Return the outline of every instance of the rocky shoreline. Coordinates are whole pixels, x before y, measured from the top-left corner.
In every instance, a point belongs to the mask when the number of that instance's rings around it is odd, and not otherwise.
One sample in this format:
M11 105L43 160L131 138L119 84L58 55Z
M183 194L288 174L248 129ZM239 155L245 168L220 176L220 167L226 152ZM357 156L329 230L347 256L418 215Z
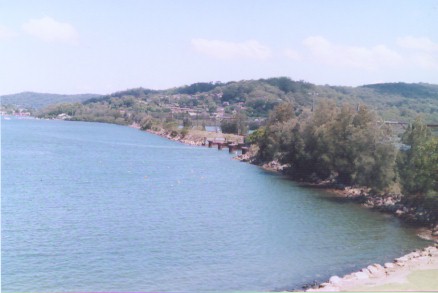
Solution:
M363 205L364 207L374 209L382 212L391 214L405 221L425 228L421 234L420 237L438 242L438 226L437 211L433 212L420 205L414 205L411 203L404 201L401 194L388 193L382 194L371 194L367 188L360 188L346 187L343 189L328 188L328 190L336 195L336 196L357 202Z
M374 264L360 270L344 276L341 278L337 276L332 276L329 281L312 287L305 291L354 291L356 287L361 290L374 284L375 286L393 283L403 283L408 273L418 270L422 270L431 269L438 270L438 244L421 249L395 259L392 263L385 263L383 266L379 264ZM420 227L417 235L422 238L438 243L438 225L436 216L421 206L414 206L404 203L401 194L371 194L367 188L360 188L346 187L342 189L337 189L328 185L323 188L335 194L335 196L360 203L363 207L374 209L382 212L391 214L407 222L415 224ZM306 184L306 186L313 187L321 187L314 184Z
M307 187L322 188L334 194L338 197L357 202L368 208L376 209L382 212L389 213L410 223L413 223L425 228L419 236L426 239L431 240L438 241L438 212L433 213L422 206L418 206L404 202L401 194L388 193L384 194L372 194L368 188L364 187L339 187L330 182L312 183L303 182L302 185ZM207 137L195 135L189 133L184 136L179 135L172 136L171 132L162 129L158 131L152 130L145 130L149 133L163 137L170 140L193 146L201 146L205 145ZM289 166L283 165L276 161L261 164L255 160L255 155L256 151L251 148L245 155L239 155L234 158L237 160L257 165L266 170L272 172L282 173ZM138 128L134 124L130 127Z
M419 236L426 239L438 242L438 211L432 211L426 208L422 205L418 205L405 201L401 194L391 193L378 194L372 193L370 189L366 187L362 187L340 186L333 182L327 181L317 183L305 182L297 182L303 186L311 188L320 188L330 192L337 197L356 202L367 208L378 210L378 211L391 214L405 221L419 226L424 228ZM235 159L257 165L268 171L283 174L285 169L290 166L284 165L275 160L267 163L261 164L254 159L254 155L251 151L246 154L237 156Z
M339 276L332 276L326 283L307 285L302 288L309 292L316 291L353 291L357 289L361 291L369 291L372 285L377 286L392 283L404 283L408 274L414 271L430 269L436 270L436 276L438 279L438 244L421 249L395 259L392 263L385 263L384 265L374 264L340 278ZM363 187L343 187L337 186L332 182L323 182L317 183L301 182L302 187L317 188L321 188L332 193L336 197L356 202L366 208L374 209L384 213L388 213L405 221L419 226L419 231L417 235L422 238L438 243L438 220L437 211L433 212L421 205L416 205L404 201L402 195L394 193L377 194L371 193L369 188ZM238 156L236 159L258 165L267 171L282 174L289 165L283 165L276 161L260 164L254 160L253 154L250 153Z
M179 132L173 131L168 131L164 129L157 130L149 129L144 131L170 140L182 143L187 145L194 146L205 146L208 144L208 140L214 140L218 138L226 139L224 141L243 142L243 136L232 134L225 134L213 132L209 132L200 130L189 131L189 132L183 135ZM140 127L133 124L129 126L140 130Z
M423 207L405 203L401 194L372 194L368 188L344 187L340 188L329 181L316 184L303 182L301 185L312 188L322 188L332 193L337 197L357 202L367 208L375 209L385 213L389 213L405 221L416 224L422 227L421 231L418 236L428 240L432 240L438 243L438 218L436 213L432 213ZM397 276L402 275L406 275L409 271L428 268L438 270L438 244L421 249L396 259L391 263L385 263L383 266L379 264L374 264L360 270L344 276L342 278L338 276L333 276L328 280L330 281L315 285L305 291L347 291L370 283L383 284L387 283L392 280L397 280ZM268 171L282 174L288 166L281 164L277 161L261 164L255 160L255 155L256 151L250 148L249 152L244 155L239 155L234 158L237 160L257 165ZM201 137L197 137L189 134L184 137L179 135L173 136L170 133L163 130L159 131L147 130L147 132L175 141L194 146L200 146L205 145L205 138Z
M415 271L422 270L438 270L438 244L419 250L415 250L415 251L393 260L393 262L389 262L382 265L378 264L374 264L362 269L359 271L348 274L342 277L336 276L332 276L328 281L314 287L306 290L306 292L330 291L353 291L357 290L362 291L369 290L375 287L393 283L394 284L406 282L406 277L411 273Z
M161 130L157 131L149 129L150 130L146 130L146 132L157 135L170 140L193 146L202 146L205 144L205 140L203 137L199 137L192 135L188 134L184 136L179 135L172 136L171 132L165 131L166 130Z

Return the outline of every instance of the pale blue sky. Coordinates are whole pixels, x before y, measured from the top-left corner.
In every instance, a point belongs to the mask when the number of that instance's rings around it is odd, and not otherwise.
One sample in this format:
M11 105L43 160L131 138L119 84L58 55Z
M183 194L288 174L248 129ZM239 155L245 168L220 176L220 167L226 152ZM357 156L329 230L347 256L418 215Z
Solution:
M69 94L78 93L98 93L103 94L135 87L161 89L203 81L225 81L285 76L318 84L345 85L357 85L381 82L425 82L438 84L438 1L383 1L355 1L351 0L337 1L273 1L205 1L133 1L100 1L86 0L38 1L0 0L0 94L32 91Z

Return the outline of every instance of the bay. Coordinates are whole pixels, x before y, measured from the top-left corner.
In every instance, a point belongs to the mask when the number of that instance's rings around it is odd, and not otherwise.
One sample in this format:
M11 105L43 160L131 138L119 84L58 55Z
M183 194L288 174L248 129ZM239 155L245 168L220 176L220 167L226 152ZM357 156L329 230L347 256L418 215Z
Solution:
M323 190L303 188L281 176L267 172L255 166L235 161L227 151L188 146L127 127L95 123L14 119L1 122L2 228L2 292L129 291L182 291L279 290L296 288L315 280L324 280L335 274L341 275L374 263L383 263L429 243L415 236L415 229L390 216L365 209L356 204L336 200Z

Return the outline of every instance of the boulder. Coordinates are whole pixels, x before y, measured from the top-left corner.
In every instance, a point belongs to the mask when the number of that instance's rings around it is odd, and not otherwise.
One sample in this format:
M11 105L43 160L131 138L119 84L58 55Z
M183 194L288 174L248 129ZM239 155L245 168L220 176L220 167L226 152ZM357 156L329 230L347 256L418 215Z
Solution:
M421 252L421 254L423 257L428 256L429 256L429 252L426 250L425 250Z
M367 269L371 274L375 275L380 273L382 271L374 265L369 265L367 268Z
M329 279L329 283L334 284L332 285L337 285L343 280L338 276L333 276Z
M429 253L433 256L438 256L438 249L436 247L432 247L429 249Z
M380 270L383 270L384 269L382 265L378 264L374 264L373 266Z
M337 287L332 285L331 285L324 287L322 290L322 291L327 292L337 292L341 290Z
M400 216L404 214L405 213L401 210L399 209L394 213L398 216Z
M368 275L372 274L371 273L367 268L364 268L359 271L362 272Z
M348 282L349 281L355 280L356 278L354 274L355 273L351 273L351 274L346 275L342 277L342 281L343 280Z
M390 197L385 200L385 205L388 206L393 206L395 203L395 201Z
M403 256L394 260L398 263L402 263L403 261L403 263L408 261L410 259L406 256Z
M369 277L369 275L367 273L363 272L357 272L352 274L354 275L356 279L361 280L370 278Z
M394 268L395 267L394 263L385 263L384 266L386 268Z

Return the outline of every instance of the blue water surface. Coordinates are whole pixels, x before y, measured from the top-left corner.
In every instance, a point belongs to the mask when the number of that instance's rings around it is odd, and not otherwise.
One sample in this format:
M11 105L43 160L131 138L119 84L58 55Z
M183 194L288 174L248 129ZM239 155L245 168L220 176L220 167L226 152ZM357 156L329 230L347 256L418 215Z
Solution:
M265 171L255 166L233 160L229 152L199 147L191 147L127 127L96 123L11 119L1 123L2 285L2 292L143 291L184 291L277 290L297 288L314 280L323 280L334 274L340 275L376 262L382 263L428 243L415 236L415 230L402 224L398 219L362 208L355 204L336 201L324 191L300 187L283 177Z

